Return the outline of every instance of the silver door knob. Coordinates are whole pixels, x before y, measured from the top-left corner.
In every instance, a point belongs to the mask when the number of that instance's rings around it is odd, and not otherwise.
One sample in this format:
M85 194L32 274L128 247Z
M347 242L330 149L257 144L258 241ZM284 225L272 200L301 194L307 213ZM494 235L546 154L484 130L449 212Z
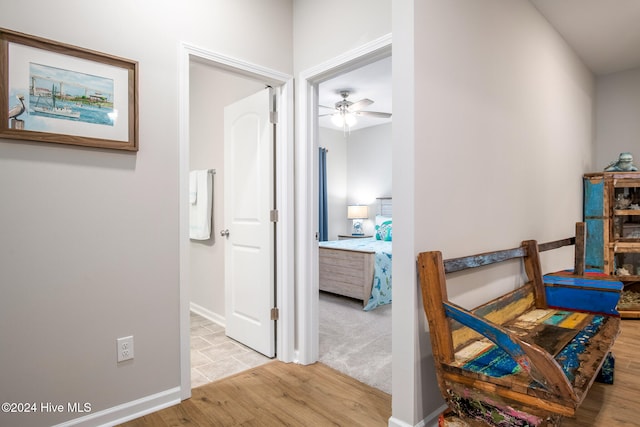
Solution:
M229 235L229 230L227 229L220 231L220 235L224 237L228 237Z

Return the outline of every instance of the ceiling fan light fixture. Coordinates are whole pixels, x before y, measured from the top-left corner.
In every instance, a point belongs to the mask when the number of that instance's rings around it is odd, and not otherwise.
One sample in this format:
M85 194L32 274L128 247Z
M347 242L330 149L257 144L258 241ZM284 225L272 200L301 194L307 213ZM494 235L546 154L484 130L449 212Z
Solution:
M344 120L346 124L346 125L350 127L355 125L357 121L355 115L354 115L350 113L346 113L344 116Z
M357 121L354 115L350 113L346 112L341 112L336 114L332 115L331 120L334 125L340 128L350 127L355 125Z

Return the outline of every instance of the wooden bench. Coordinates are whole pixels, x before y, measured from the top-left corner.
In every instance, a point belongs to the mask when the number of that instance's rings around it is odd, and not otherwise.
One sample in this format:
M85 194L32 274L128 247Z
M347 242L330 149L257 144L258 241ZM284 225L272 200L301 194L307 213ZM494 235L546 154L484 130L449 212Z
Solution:
M418 265L424 310L429 324L431 342L439 387L449 407L461 418L479 420L489 425L502 426L556 426L563 417L572 417L595 380L612 383L614 359L610 351L620 330L620 318L616 308L623 284L597 271L584 271L584 222L576 225L576 237L539 245L532 239L515 248L443 261L441 252L436 251L419 253ZM526 279L521 287L472 310L466 310L448 300L446 276L462 270L473 269L518 258L523 262ZM540 252L558 248L575 244L576 261L573 269L545 275L541 273Z

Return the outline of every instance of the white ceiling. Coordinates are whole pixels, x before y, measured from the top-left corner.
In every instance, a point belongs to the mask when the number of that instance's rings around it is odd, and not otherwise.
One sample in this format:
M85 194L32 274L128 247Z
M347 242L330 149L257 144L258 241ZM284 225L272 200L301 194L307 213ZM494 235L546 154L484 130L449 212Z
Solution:
M594 74L601 75L640 67L640 0L529 0L561 35Z
M529 0L568 43L591 71L596 75L602 75L634 68L640 68L640 0ZM351 92L349 100L354 102L367 97L375 102L365 109L371 111L392 112L391 97L391 57L336 77L319 85L319 105L332 106L341 99L339 92L346 89ZM358 117L358 122L352 130L389 122L392 119L379 119ZM336 129L327 116L319 119L320 126ZM320 115L328 110L320 108Z
M371 99L374 103L362 110L392 113L392 83L391 56L378 61L341 75L319 84L319 105L334 107L335 103L342 100L340 92L347 89L350 93L348 100L354 103L365 98ZM393 118L374 118L362 116L358 116L356 125L351 127L351 131L390 122ZM319 117L319 126L337 129L330 121L330 116ZM325 114L332 111L325 108L319 107L319 114Z

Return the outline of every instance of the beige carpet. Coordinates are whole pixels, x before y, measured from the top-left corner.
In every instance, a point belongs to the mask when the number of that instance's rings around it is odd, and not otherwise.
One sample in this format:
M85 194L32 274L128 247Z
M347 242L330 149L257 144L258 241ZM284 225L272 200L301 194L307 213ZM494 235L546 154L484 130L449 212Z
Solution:
M362 311L362 302L327 293L321 292L319 308L320 315L319 334L319 349L320 361L337 370L385 392L391 394L391 304L379 307L369 312Z

